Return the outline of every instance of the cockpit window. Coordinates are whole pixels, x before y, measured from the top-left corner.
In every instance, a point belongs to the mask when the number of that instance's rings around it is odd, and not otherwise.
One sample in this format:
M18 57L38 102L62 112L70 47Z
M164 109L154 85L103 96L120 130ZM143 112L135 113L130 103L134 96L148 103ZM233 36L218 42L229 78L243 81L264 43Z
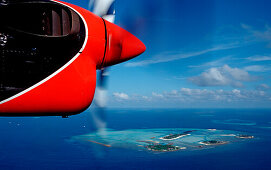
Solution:
M85 40L85 29L84 22L76 12L69 8L60 4L51 1L23 2L18 2L5 5L0 5L0 101L8 98L28 88L49 76L63 66L77 54L79 53Z
M11 4L7 6L3 6L0 8L1 24L5 25L11 29L28 33L33 34L49 36L64 36L69 34L78 32L80 29L79 16L73 11L65 7L57 5L50 3L39 3L19 3Z

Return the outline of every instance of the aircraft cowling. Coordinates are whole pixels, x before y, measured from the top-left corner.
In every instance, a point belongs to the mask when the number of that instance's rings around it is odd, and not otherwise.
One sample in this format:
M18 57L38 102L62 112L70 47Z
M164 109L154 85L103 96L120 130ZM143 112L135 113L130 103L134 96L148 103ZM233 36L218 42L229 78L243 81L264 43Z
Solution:
M12 2L5 4L0 4L0 16L4 15L8 18L1 19L0 32L0 53L1 57L0 64L0 116L42 116L59 115L63 116L77 114L88 108L92 101L95 92L96 82L96 70L122 62L132 58L144 52L146 48L142 42L128 32L117 26L108 22L88 11L75 5L63 2L52 0L48 0L30 2L28 1Z

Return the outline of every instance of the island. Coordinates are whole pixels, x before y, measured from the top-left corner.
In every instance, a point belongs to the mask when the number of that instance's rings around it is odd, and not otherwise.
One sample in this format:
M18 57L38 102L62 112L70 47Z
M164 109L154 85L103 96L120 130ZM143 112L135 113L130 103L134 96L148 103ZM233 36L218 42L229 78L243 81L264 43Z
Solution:
M186 147L172 146L174 145L168 144L158 144L154 145L147 145L146 147L148 150L161 152L176 151L182 149L186 149Z
M250 139L254 138L254 136L246 135L239 135L235 137L237 138L246 139Z
M161 128L157 129L135 129L121 130L119 131L110 129L106 129L106 135L96 132L91 133L72 137L71 141L79 141L91 143L91 145L96 144L103 146L112 148L113 147L129 148L134 149L144 150L152 152L172 152L170 151L183 152L205 149L220 147L224 144L232 144L236 143L240 141L245 142L245 140L251 140L256 137L249 135L253 135L247 132L243 132L228 130L202 129L180 128Z
M237 135L233 134L223 134L220 136L229 137L235 137Z
M210 131L216 131L218 129L207 129Z
M228 143L229 142L224 141L210 140L211 141L207 141L199 142L199 144L208 145L220 145Z
M183 133L181 134L170 134L166 136L165 136L158 139L167 140L172 140L180 138L186 136L191 135L187 133Z

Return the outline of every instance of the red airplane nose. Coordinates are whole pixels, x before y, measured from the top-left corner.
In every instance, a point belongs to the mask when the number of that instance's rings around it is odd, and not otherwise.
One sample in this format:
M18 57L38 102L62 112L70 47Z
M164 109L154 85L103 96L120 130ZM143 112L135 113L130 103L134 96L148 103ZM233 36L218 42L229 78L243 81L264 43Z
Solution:
M130 33L128 32L124 32L127 33L123 36L122 43L122 48L121 59L124 60L128 60L137 56L143 53L146 49L145 45L136 37Z
M106 21L107 35L107 44L105 58L103 59L103 63L101 67L105 67L120 63L126 61L135 57L143 53L146 49L145 45L136 37L127 31L116 25Z

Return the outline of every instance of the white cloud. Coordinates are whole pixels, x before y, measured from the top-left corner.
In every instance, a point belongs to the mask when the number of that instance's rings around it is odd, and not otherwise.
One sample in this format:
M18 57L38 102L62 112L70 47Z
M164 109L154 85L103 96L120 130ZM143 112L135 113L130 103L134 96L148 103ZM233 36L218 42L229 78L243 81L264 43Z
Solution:
M148 100L149 100L149 97L147 96L142 96L143 99Z
M149 102L152 100L152 97L146 96L142 96L142 99ZM140 97L138 100L140 101Z
M222 73L224 73L226 75L228 73L230 77L231 77L236 80L241 81L251 81L252 79L252 77L248 74L249 73L241 69L236 68L232 68L227 65L224 65L222 68Z
M191 95L192 94L192 90L188 88L183 88L181 89L181 93L182 93L186 95Z
M115 92L117 93L113 93L113 95L116 99L121 100L128 100L129 98L129 96L127 94L123 93L119 93Z
M152 96L160 98L161 98L165 97L163 95L158 93L152 92Z
M250 65L252 66L248 66L244 67L245 72L246 71L257 72L261 72L270 71L271 69L271 67L268 67L260 65Z
M228 86L241 87L243 86L242 82L251 81L255 79L255 78L250 75L249 74L247 71L237 68L231 68L230 66L226 65L222 66L224 67L217 67L211 68L204 72L199 75L200 76L190 77L188 80L195 84L199 86Z
M253 56L246 58L247 60L254 61L271 61L271 56L262 56L256 55L258 56Z
M261 84L257 86L256 89L258 90L265 91L270 89L270 86L266 84Z
M232 91L234 95L235 94L240 95L240 93L241 91L237 89L233 89Z
M230 44L226 44L218 45L214 47L200 51L194 52L176 52L178 53L167 52L157 55L150 59L140 61L136 62L131 62L126 64L125 66L129 67L144 66L152 64L163 63L174 61L187 58L198 56L211 52L217 51L230 49L240 47L240 44L236 43L232 43Z
M268 25L265 26L265 29L261 30L257 30L250 26L245 24L241 24L241 27L250 33L251 38L255 39L255 41L267 42L268 43L267 47L271 48L271 27Z
M244 98L246 97L242 95L240 90L237 89L233 89L232 91L233 95L234 95L239 98Z

